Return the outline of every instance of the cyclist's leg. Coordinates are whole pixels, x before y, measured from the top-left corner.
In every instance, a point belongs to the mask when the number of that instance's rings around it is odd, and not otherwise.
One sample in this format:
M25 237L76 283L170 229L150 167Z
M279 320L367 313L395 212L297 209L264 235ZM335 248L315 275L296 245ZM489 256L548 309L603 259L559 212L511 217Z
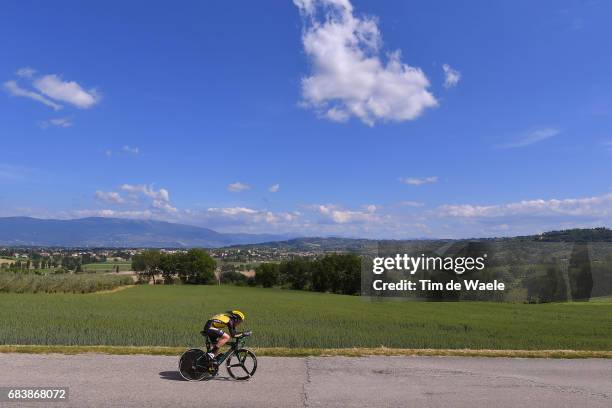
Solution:
M223 332L224 331L219 329L213 328L209 328L206 333L211 342L213 346L211 351L215 357L219 353L219 348L225 344L229 339L229 335Z
M223 333L223 335L219 338L218 339L213 351L213 352L215 355L215 356L219 353L219 349L228 342L230 338L229 334L225 333Z

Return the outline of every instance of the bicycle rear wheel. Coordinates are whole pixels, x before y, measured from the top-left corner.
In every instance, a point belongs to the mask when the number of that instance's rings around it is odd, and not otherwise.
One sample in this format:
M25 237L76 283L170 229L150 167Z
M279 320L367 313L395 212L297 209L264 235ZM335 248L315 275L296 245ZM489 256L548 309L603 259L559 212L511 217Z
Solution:
M227 370L231 377L237 380L247 380L253 376L257 368L257 360L255 354L246 349L238 349L231 354L226 363Z
M179 372L184 379L190 381L200 381L208 375L208 369L201 365L206 361L206 357L201 349L191 349L184 352L179 361Z

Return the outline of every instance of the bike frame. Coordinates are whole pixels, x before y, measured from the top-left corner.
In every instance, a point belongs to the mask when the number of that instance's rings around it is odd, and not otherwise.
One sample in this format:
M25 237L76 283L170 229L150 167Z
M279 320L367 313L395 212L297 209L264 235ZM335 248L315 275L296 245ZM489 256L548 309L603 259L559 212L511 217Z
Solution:
M217 360L216 360L219 366L235 351L243 347L246 341L247 336L241 336L236 338L233 342L226 343L230 348L226 351L218 355ZM196 362L196 365L202 368L208 368L208 361L206 355L202 355ZM206 342L206 348L207 352L210 352L212 348L212 344L210 342L207 337Z

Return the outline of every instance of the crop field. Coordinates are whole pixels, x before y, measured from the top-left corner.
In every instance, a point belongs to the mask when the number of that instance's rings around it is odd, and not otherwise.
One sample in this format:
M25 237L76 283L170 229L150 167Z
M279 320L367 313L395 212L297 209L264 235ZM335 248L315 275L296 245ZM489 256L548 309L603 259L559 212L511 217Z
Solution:
M247 314L246 328L255 330L250 345L263 347L318 348L374 347L417 348L522 349L528 350L557 349L592 350L612 350L612 302L545 304L536 305L470 302L450 303L406 302L371 302L358 297L284 290L226 286L152 286L144 285L113 293L91 294L0 294L0 344L162 346L197 346L203 344L199 332L205 319L214 313L232 308L239 308Z
M96 263L84 264L82 267L85 272L115 272L118 265L120 272L127 271L131 270L131 263L103 262L105 263Z
M61 292L64 293L88 293L106 290L110 290L120 286L133 284L133 280L129 276L119 275L77 274L55 274L40 275L29 273L0 272L0 293L53 293ZM0 296L0 308L4 305L3 298Z

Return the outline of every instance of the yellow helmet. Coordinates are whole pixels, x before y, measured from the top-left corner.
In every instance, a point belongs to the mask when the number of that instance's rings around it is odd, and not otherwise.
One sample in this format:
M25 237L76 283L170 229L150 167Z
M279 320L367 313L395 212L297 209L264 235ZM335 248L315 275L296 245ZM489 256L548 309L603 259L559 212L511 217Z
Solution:
M231 310L230 313L236 317L239 318L240 321L244 321L245 319L245 314L239 310Z

